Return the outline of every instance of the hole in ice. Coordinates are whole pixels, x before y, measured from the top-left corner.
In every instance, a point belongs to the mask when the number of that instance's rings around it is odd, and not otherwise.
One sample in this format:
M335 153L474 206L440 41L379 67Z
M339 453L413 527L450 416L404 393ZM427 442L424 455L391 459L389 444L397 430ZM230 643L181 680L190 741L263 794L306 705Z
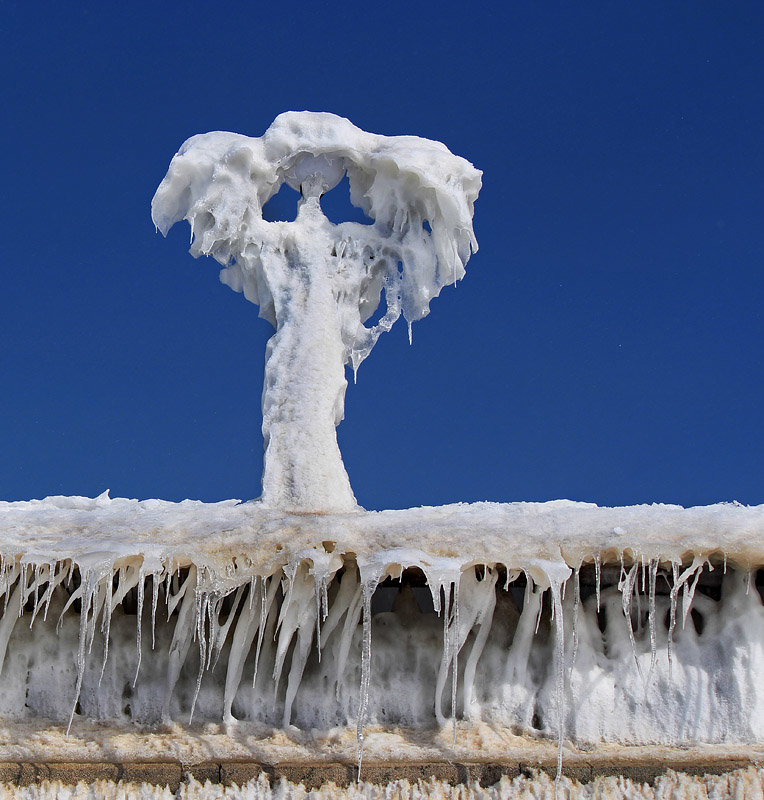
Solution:
M423 228L427 233L431 233L432 232L431 227L428 220L424 220L423 223Z
M371 226L375 222L367 216L361 209L353 205L350 200L350 189L348 177L344 176L337 186L322 196L320 202L323 213L332 223L337 224L348 221Z
M695 608L692 608L691 613L692 622L696 632L698 635L702 635L705 625L705 621L702 614Z
M379 302L376 308L368 318L364 322L367 328L371 328L379 323L380 319L383 317L387 310L387 302L385 290L383 288L380 293L380 297Z
M424 573L414 566L403 571L400 579L388 578L378 585L372 597L372 614L384 613L397 610L408 605L409 598L413 599L419 613L426 614L435 614L431 590L427 584Z
M414 586L412 589L413 593L421 612L424 614L435 614L434 606L431 592L429 587Z
M607 620L605 608L601 607L596 613L597 626L600 632L604 634L606 630L607 626Z
M296 219L298 203L301 194L284 183L278 192L267 201L263 207L262 211L263 219L270 222L278 221L291 222Z
M372 614L384 613L392 610L399 592L399 586L395 585L381 585L375 591L372 597Z

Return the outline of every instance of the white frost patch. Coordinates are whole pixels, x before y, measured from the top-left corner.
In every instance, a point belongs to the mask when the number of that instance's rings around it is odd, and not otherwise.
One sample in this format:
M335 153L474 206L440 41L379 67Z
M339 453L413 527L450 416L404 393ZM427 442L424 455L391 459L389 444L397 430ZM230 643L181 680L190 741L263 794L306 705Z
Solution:
M402 313L409 325L429 313L429 304L445 285L463 278L470 254L478 249L472 227L473 206L481 186L481 173L440 143L413 136L388 137L364 132L342 117L326 113L290 112L279 115L260 139L227 132L202 133L187 140L174 158L152 202L152 219L164 235L178 220L188 220L192 230L191 254L213 256L223 267L220 280L260 307L260 314L277 328L267 347L262 405L265 452L262 500L272 507L306 511L342 511L357 508L337 443L335 429L344 416L345 365L356 371L382 333L389 330ZM348 174L352 202L375 222L372 226L347 221L336 226L324 216L319 199ZM263 219L263 207L285 182L302 194L295 222L270 222ZM384 292L386 311L375 323L366 325L380 304Z

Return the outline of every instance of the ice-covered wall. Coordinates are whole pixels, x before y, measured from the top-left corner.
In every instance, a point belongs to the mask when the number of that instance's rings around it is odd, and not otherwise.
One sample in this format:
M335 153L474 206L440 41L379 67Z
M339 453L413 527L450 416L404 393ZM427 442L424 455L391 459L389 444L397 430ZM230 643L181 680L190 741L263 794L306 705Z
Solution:
M431 301L445 285L463 278L467 261L477 246L472 227L473 206L481 186L481 173L466 160L452 154L443 144L414 136L388 137L364 132L345 119L329 113L289 112L279 115L262 137L256 138L221 131L198 135L184 142L152 200L152 219L164 234L179 220L188 220L192 231L191 254L213 256L222 266L220 281L245 295L277 329L267 346L262 404L265 451L262 501L272 507L305 511L347 511L357 507L338 447L335 429L344 416L345 365L356 371L383 332L387 332L402 314L409 324L427 315ZM374 221L370 226L348 221L335 226L323 213L319 199L347 174L352 202ZM263 219L263 207L285 182L302 194L294 222L270 222ZM384 295L385 313L369 324Z
M427 728L454 716L534 735L565 736L576 742L637 743L764 742L764 613L756 577L764 561L764 508L726 504L701 508L654 506L608 509L580 503L482 504L336 515L279 515L258 504L140 501L102 498L60 498L0 505L0 593L5 611L0 622L0 714L9 718L46 717L66 722L74 713L105 720L250 720L312 728L375 723Z

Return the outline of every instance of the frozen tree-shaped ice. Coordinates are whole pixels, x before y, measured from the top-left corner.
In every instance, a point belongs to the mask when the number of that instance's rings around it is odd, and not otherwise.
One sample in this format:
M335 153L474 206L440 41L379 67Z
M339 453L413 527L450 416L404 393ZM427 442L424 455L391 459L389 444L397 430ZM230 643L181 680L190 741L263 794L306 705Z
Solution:
M223 265L221 281L246 296L277 329L267 345L262 403L265 450L262 502L270 507L299 511L343 511L358 508L337 445L336 428L344 415L345 364L357 369L379 338L403 314L409 324L424 317L443 286L463 278L465 264L477 245L472 228L473 205L481 185L481 172L438 142L412 136L389 137L363 132L344 118L327 113L289 112L280 115L260 139L222 131L197 135L184 142L152 200L152 219L164 235L176 221L187 219L192 229L191 255L210 255ZM319 200L348 174L351 201L373 219L373 225L346 222L335 225L324 216ZM265 222L261 209L285 182L302 195L294 222ZM381 302L383 288L387 309L375 324L365 325Z

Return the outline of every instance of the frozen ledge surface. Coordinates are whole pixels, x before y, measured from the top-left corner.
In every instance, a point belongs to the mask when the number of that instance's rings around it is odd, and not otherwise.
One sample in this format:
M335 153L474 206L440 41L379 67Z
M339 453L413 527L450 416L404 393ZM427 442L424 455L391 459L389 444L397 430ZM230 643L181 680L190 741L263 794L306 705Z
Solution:
M0 724L0 762L45 763L105 762L135 764L179 761L185 765L221 762L303 765L305 769L329 763L355 765L357 748L355 727L339 727L324 731L303 731L293 726L286 730L244 722L233 727L212 723L192 726L173 724L157 728L142 728L122 722L106 724L78 718L68 735L63 727L46 720L24 721ZM462 722L458 724L455 742L450 729L367 728L365 757L369 763L438 764L465 762L555 767L558 747L551 739L516 735L486 724ZM600 743L595 747L580 748L567 742L564 751L566 770L587 764L606 774L609 765L656 766L680 770L692 765L722 765L730 762L764 764L764 744L700 744L677 747L651 744L647 746Z
M209 570L245 557L255 573L263 574L328 541L336 553L354 553L360 560L378 560L383 553L406 562L412 555L459 559L463 565L500 563L509 568L525 568L539 559L575 567L601 553L603 562L620 560L620 556L675 561L690 557L726 557L730 563L745 569L764 564L764 507L725 503L687 508L662 504L614 507L562 500L540 503L479 503L338 514L283 514L255 503L230 500L219 502L110 499L106 493L97 498L51 497L39 500L0 503L0 552L6 557L22 554L28 559L43 562L61 559L78 559L95 553L204 563Z

